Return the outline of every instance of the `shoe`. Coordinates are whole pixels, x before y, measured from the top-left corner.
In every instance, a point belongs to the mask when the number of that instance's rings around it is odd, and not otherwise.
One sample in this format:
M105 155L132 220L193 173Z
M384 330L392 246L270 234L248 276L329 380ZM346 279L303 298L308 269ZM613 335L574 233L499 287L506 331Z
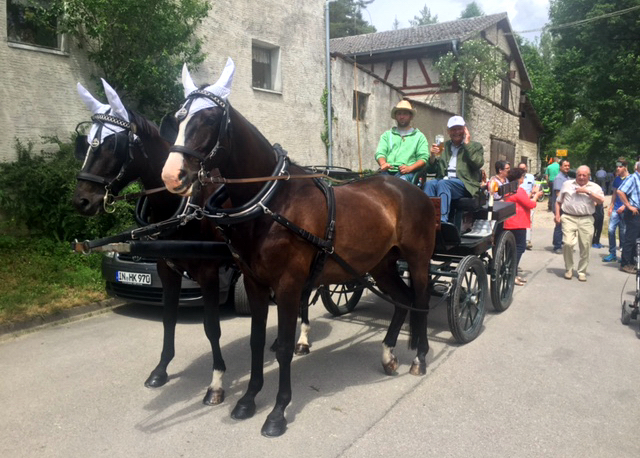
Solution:
M532 250L532 245L531 241L527 241L526 246L526 250Z
M617 258L615 254L610 254L608 255L602 259L602 262L616 262L617 260Z
M630 274L636 274L637 271L635 267L631 265L620 266L620 271Z
M586 282L587 281L586 274L584 273L578 273L578 280L582 282Z
M593 245L592 243L592 248L594 248L599 249L605 247L602 244L598 243L594 243Z
M554 254L562 254L562 248L554 248L553 251Z
M571 280L572 278L572 271L566 271L564 275L564 278L568 280Z

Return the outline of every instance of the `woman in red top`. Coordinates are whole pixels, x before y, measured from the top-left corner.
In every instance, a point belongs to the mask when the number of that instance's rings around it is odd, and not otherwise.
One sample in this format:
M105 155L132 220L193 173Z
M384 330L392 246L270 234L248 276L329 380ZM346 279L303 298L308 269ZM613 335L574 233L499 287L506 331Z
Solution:
M531 197L524 188L520 187L523 182L525 173L523 169L516 168L509 171L508 180L510 182L517 181L519 186L516 193L510 195L505 198L505 202L514 202L516 207L516 213L504 222L504 229L512 232L516 240L517 262L516 266L518 266L522 255L525 251L526 247L526 229L531 227L530 211L536 207L537 199L542 192L540 190ZM519 286L523 286L526 281L517 275L514 283Z

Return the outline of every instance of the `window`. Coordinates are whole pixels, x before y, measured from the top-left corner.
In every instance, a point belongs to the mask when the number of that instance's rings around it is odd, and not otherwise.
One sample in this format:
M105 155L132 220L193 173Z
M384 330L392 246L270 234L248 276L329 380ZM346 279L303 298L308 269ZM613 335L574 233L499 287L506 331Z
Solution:
M252 86L255 88L281 92L280 55L280 48L272 45L254 41L252 45Z
M369 94L362 93L354 90L353 95L353 120L364 120L365 118L368 100Z
M502 80L502 85L501 104L503 107L509 109L510 91L510 81L508 78Z
M37 18L36 13L50 3L45 0L7 0L7 37L9 42L21 43L55 49L60 49L60 37L56 31L57 23L57 18L52 16L47 18Z

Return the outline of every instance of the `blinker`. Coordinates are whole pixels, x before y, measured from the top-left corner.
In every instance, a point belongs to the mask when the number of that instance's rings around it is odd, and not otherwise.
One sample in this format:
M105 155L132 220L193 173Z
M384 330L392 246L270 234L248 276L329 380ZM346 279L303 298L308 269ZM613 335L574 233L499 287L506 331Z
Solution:
M176 119L179 121L181 121L185 119L188 113L186 108L182 107L175 115Z

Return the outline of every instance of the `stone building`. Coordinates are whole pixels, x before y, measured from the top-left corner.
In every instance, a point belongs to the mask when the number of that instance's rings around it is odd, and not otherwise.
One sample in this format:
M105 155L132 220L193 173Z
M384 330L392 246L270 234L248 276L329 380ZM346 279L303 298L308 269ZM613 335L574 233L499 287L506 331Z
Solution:
M235 61L236 66L231 103L271 141L280 143L298 163L326 164L326 150L321 138L324 115L321 99L325 85L325 67L324 0L266 0L259 2L219 0L212 2L209 16L196 32L204 39L205 62L192 75L196 84L214 83L229 56ZM90 78L91 73L99 75L71 39L63 36L45 36L24 21L25 0L0 0L0 35L5 39L0 48L0 95L0 117L4 135L0 136L0 161L15 160L14 139L34 141L38 150L40 136L57 135L66 139L78 122L88 120L90 114L76 93L76 83L81 82L93 93L98 92Z
M490 173L496 160L503 159L516 163L523 159L527 161L531 170L539 171L537 140L542 128L533 108L523 97L523 92L531 88L531 83L517 45L506 13L497 14L398 30L331 39L331 51L335 61L332 65L338 75L345 59L356 65L364 75L354 78L352 72L350 84L346 75L340 80L334 76L334 87L346 91L348 86L369 104L380 105L388 100L386 92L380 94L366 81L377 81L377 85L392 88L396 101L403 97L411 100L425 117L416 116L416 124L432 143L435 133L446 133L446 117L466 111L466 118L474 140L481 142L485 148L485 170ZM444 88L439 85L439 74L433 63L446 52L457 52L464 41L478 38L498 47L509 69L499 84L493 87L477 84L467 94L471 106L463 107L463 92L458 87ZM348 130L345 125L340 125L340 136L334 136L335 148L341 151L349 140L345 134ZM377 115L387 123L386 129L393 124L388 115L390 110L388 106ZM384 130L371 119L367 123L378 130L377 136ZM372 155L371 145L367 145L367 154ZM341 100L348 103L348 93Z

